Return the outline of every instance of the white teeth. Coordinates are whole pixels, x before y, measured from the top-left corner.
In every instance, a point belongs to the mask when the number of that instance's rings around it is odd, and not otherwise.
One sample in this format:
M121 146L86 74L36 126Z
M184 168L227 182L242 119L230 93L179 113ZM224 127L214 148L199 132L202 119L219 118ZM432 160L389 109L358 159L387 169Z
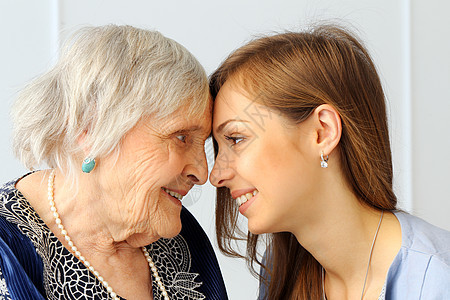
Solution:
M162 187L163 190L170 195L178 199L178 200L182 200L183 196L178 193L175 192L167 189L167 188Z
M243 196L238 197L238 202L239 206L246 202L247 200L248 202L248 200L245 195L241 195Z
M240 206L249 200L254 196L258 194L258 192L259 191L255 190L251 193L250 192L240 196L235 199L238 205L239 206Z

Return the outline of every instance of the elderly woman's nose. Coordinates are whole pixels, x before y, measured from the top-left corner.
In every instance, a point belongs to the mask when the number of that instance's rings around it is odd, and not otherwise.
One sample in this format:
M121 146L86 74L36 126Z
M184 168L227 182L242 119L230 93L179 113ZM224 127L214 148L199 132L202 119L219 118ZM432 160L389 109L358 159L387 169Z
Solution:
M207 182L208 176L208 170L206 156L204 151L202 151L193 155L193 159L189 162L185 168L184 173L193 184L202 185Z
M216 158L213 169L212 170L210 176L210 183L216 187L221 187L226 186L227 182L233 178L234 177L234 173L230 165L231 162L222 155L219 154Z

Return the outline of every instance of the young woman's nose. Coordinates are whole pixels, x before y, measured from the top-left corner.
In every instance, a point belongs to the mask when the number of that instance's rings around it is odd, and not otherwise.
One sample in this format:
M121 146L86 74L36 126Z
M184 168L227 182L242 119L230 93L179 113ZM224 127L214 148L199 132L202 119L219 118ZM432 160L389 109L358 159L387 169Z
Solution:
M220 152L219 154L216 158L213 169L212 170L210 176L210 183L216 187L221 187L226 186L226 183L234 177L234 172L232 168L231 167L231 161L227 159L224 155L220 155Z

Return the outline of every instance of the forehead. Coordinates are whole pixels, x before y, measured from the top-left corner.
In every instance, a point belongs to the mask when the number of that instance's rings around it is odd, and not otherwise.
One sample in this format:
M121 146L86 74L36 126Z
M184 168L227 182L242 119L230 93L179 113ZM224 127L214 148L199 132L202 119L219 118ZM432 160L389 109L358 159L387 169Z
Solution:
M268 117L271 119L274 112L268 107L263 104L265 102L263 97L255 96L242 87L242 84L235 80L227 80L220 89L218 93L214 104L213 121L213 130L216 131L220 125L229 120L252 122L259 123L263 122Z
M140 121L136 126L136 128L145 128L154 134L164 136L168 136L177 132L181 134L187 134L192 133L207 137L211 131L212 114L211 109L211 105L208 105L203 111L199 110L191 114L187 115L188 108L182 107L165 117L160 118L150 115L143 118Z
M187 115L188 108L182 107L177 110L166 118L165 127L177 127L176 130L191 129L195 129L198 131L204 131L209 133L211 129L212 115L212 104L210 103L206 105L204 110L195 112L191 114Z
M220 89L215 100L214 106L213 121L215 125L219 121L226 117L229 118L231 113L235 117L239 117L243 118L247 109L250 105L254 104L248 97L243 89L239 85L232 81L227 80L223 86Z
M214 104L213 121L213 133L215 134L219 133L230 124L237 126L237 124L245 124L246 127L250 126L254 130L258 131L259 130L265 131L268 125L274 122L290 126L294 124L288 119L278 110L273 109L263 104L267 101L263 95L255 96L245 90L239 83L231 81L232 82L227 81L221 88L218 93Z

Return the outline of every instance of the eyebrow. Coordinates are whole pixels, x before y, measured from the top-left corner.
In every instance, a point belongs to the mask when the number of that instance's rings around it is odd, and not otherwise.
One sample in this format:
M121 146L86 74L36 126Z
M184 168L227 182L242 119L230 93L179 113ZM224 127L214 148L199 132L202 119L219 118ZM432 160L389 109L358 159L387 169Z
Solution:
M193 125L195 126L187 127L189 128L184 128L174 131L177 132L191 132L200 131L203 129L199 126Z
M217 132L221 132L225 126L231 122L248 122L246 123L250 122L245 120L239 119L230 119L226 121L221 124L217 127Z
M179 134L189 134L198 132L202 132L204 129L202 127L194 125L195 126L187 127L189 128L184 128L173 131L170 135Z

